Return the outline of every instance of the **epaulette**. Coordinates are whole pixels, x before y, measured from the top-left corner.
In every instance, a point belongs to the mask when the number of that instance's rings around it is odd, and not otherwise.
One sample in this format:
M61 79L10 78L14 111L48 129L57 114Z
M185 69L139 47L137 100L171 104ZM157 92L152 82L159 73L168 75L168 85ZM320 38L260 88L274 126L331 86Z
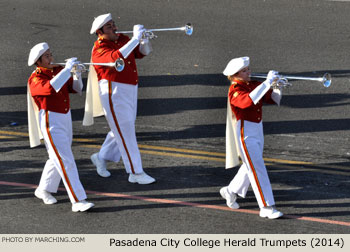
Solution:
M97 42L98 40L99 45L100 44L103 42L104 38L99 36Z

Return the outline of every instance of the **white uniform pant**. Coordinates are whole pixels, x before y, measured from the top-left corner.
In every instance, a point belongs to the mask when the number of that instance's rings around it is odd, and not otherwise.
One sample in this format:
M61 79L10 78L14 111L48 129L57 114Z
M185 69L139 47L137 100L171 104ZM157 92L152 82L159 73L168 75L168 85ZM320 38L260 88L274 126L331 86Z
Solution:
M61 178L63 182L70 199L72 203L83 200L87 198L85 191L80 181L77 168L71 148L72 140L72 126L71 113L70 111L66 114L42 110L39 110L39 119L40 127L49 156L44 168L39 185L39 189L47 191L51 193L57 193Z
M135 128L135 123L137 111L137 99L138 85L133 85L120 83L103 80L99 80L99 88L101 101L105 115L111 131L108 133L99 153L99 158L111 161L118 162L121 156L127 173L142 173L143 171L140 153L137 142Z
M260 208L267 206L271 206L275 204L271 186L263 158L263 153L264 139L262 122L257 123L239 120L236 125L237 139L239 146L240 155L243 162L236 175L230 183L228 187L229 191L235 193L244 198L248 190L250 183L251 185Z

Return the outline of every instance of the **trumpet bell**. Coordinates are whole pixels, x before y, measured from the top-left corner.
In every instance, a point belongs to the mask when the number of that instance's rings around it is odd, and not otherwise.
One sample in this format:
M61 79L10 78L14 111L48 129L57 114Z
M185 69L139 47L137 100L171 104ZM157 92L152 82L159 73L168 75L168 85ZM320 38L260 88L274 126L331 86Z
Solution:
M119 72L123 71L124 67L125 67L125 63L123 59L122 58L118 58L115 62L103 63L82 63L80 64L89 65L93 65L102 66L113 67Z
M193 27L191 23L187 23L185 26L185 34L189 36L191 36L193 32Z
M328 88L331 84L332 80L331 82L331 74L327 73L325 73L322 78L323 79L322 82L324 86L324 87Z
M123 59L121 58L119 58L115 61L114 66L116 70L116 71L120 72L123 71L124 67L125 67L125 63Z

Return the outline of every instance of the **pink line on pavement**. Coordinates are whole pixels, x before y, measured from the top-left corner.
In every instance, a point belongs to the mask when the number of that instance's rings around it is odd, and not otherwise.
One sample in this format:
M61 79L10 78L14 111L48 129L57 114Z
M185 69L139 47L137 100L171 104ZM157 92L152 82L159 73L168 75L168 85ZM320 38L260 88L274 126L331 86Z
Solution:
M91 194L101 196L120 198L139 200L156 203L171 204L187 206L210 209L226 211L238 212L243 213L254 214L258 215L260 211L245 209L232 209L228 207L224 206L212 205L189 202L174 200L155 198L140 196L123 194L115 193L97 192L97 191L86 190L86 194ZM284 218L301 220L306 221L329 224L345 226L350 226L350 222L346 222L333 220L302 216L290 215L284 215ZM14 182L0 181L0 185L15 186L36 189L37 185L21 183ZM60 191L65 191L65 188L59 188Z

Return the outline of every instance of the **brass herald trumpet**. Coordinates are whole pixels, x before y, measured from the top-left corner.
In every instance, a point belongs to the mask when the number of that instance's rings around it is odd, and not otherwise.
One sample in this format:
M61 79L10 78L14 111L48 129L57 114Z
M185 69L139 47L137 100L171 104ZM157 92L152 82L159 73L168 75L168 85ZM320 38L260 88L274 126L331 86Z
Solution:
M158 37L152 32L165 31L185 31L185 34L189 36L191 36L193 32L193 27L191 23L187 23L186 25L182 27L170 28L164 28L150 29L146 29L146 30L143 35L143 37L146 37L152 39ZM133 33L133 31L116 31L116 34L122 33L125 34L129 33Z
M292 80L304 80L317 81L322 83L324 87L328 88L331 84L332 80L331 79L331 75L330 73L326 73L321 77L309 77L299 76L283 75L279 75L279 78L275 81L273 82L272 86L275 87L284 87L291 86L291 85L288 81L288 79ZM250 77L255 78L266 78L267 76L267 74L254 74L254 73L250 75Z
M92 65L97 65L102 66L113 67L119 72L123 71L125 64L123 59L122 58L118 58L115 62L103 63L83 63L79 62L72 68L76 71L81 72L88 72L88 68L85 66ZM58 65L65 66L66 63L50 63L53 65Z

